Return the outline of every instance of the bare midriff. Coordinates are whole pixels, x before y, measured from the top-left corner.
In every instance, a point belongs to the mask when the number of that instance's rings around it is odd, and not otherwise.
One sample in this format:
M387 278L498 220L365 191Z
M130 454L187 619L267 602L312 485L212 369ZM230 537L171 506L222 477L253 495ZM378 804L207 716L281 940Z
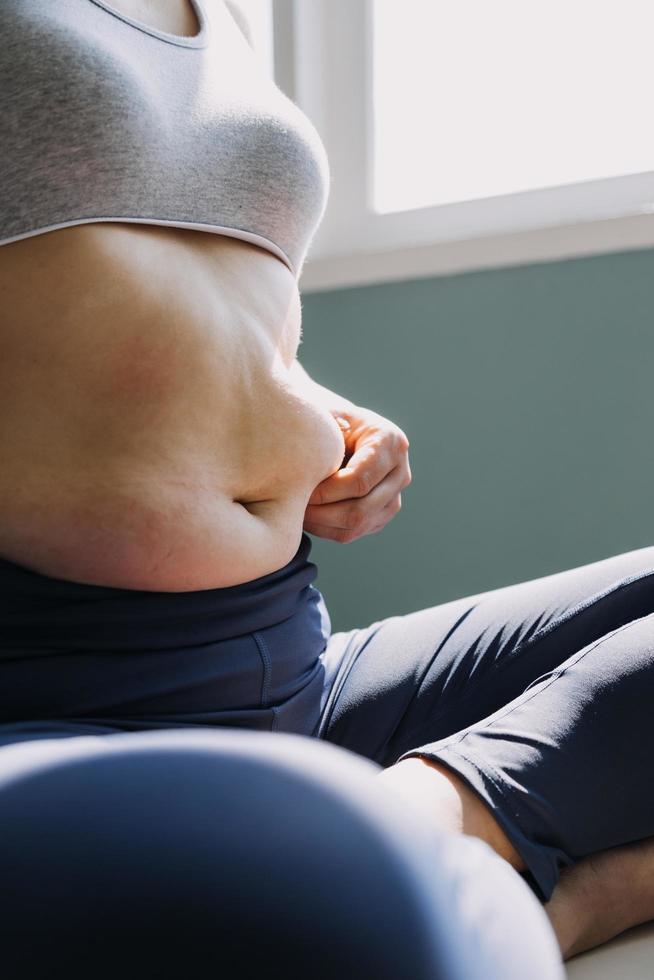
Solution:
M157 591L187 591L234 586L270 573L289 562L300 544L305 507L315 486L340 467L345 450L341 428L294 367L301 331L301 305L296 279L282 261L265 248L228 236L154 225L99 221L38 235L0 247L0 557L46 575L89 584Z

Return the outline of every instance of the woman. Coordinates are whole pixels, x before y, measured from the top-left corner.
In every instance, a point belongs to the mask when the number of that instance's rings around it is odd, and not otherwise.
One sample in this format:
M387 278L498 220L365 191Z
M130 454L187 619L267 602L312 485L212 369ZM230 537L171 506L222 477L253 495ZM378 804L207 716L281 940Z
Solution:
M250 801L233 825L285 802L288 815L307 805L315 778L329 798L354 806L357 780L367 783L369 828L386 806L399 837L384 853L428 832L439 882L459 881L449 898L459 945L439 947L444 976L525 976L519 937L509 940L505 924L516 922L543 956L529 965L530 976L556 976L542 902L565 957L654 916L649 777L648 711L654 682L652 548L334 635L315 578L307 533L344 542L381 529L397 512L410 477L407 436L392 422L313 382L298 364L301 306L297 283L309 243L326 207L328 172L324 150L309 120L271 83L247 44L239 13L220 0L59 0L6 0L0 10L1 250L3 357L0 363L0 622L3 704L0 732L0 816L13 936L25 936L36 893L53 895L35 954L63 960L63 928L98 899L97 878L81 885L82 851L97 872L102 854L126 876L121 847L170 831L163 854L195 842L173 885L150 880L156 857L130 859L139 874L107 905L111 917L148 881L136 911L183 886L190 866L209 880L216 834L170 800L196 800L209 781L225 779L211 805ZM490 888L501 891L511 915L476 914L456 897ZM392 906L391 892L370 884L372 917ZM317 904L330 890L316 869L308 878ZM289 838L289 862L302 851L300 830ZM497 915L496 944L479 930ZM465 959L475 936L486 958ZM278 774L267 791L260 760ZM352 776L353 752L371 761ZM281 790L299 751L288 797ZM333 866L325 833L324 872ZM433 922L442 899L431 895ZM125 832L114 824L116 800ZM383 963L393 959L381 941Z

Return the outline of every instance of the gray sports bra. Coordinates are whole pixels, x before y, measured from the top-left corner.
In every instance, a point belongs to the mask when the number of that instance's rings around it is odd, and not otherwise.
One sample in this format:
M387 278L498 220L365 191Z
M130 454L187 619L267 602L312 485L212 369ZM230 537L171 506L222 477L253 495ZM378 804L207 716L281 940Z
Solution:
M281 259L298 279L311 240L323 216L329 189L329 167L324 147L312 123L274 83L253 52L223 0L192 0L201 29L193 38L167 34L120 13L103 0L0 0L0 245L67 226L100 221L124 221L192 228L237 237L264 247Z

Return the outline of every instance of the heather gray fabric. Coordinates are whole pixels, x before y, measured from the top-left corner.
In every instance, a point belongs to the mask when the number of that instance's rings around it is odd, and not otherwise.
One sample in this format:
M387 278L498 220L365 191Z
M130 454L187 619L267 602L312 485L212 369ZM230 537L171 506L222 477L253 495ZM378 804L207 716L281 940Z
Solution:
M235 236L261 246L276 254L298 278L311 240L324 213L329 189L329 169L324 147L312 123L270 79L223 0L192 0L201 27L198 35L187 38L167 34L131 19L100 0L1 0L0 17L0 245L69 225L106 220L133 221L187 227Z

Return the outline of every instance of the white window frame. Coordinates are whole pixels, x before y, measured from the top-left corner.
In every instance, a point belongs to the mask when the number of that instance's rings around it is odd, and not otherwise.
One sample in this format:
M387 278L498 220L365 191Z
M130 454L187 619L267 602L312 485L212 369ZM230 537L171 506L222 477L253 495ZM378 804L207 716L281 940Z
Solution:
M276 83L310 117L325 145L330 163L331 187L327 211L313 241L300 279L303 292L367 283L439 275L654 246L654 171L381 215L372 209L372 46L370 42L374 0L273 0L275 68Z

